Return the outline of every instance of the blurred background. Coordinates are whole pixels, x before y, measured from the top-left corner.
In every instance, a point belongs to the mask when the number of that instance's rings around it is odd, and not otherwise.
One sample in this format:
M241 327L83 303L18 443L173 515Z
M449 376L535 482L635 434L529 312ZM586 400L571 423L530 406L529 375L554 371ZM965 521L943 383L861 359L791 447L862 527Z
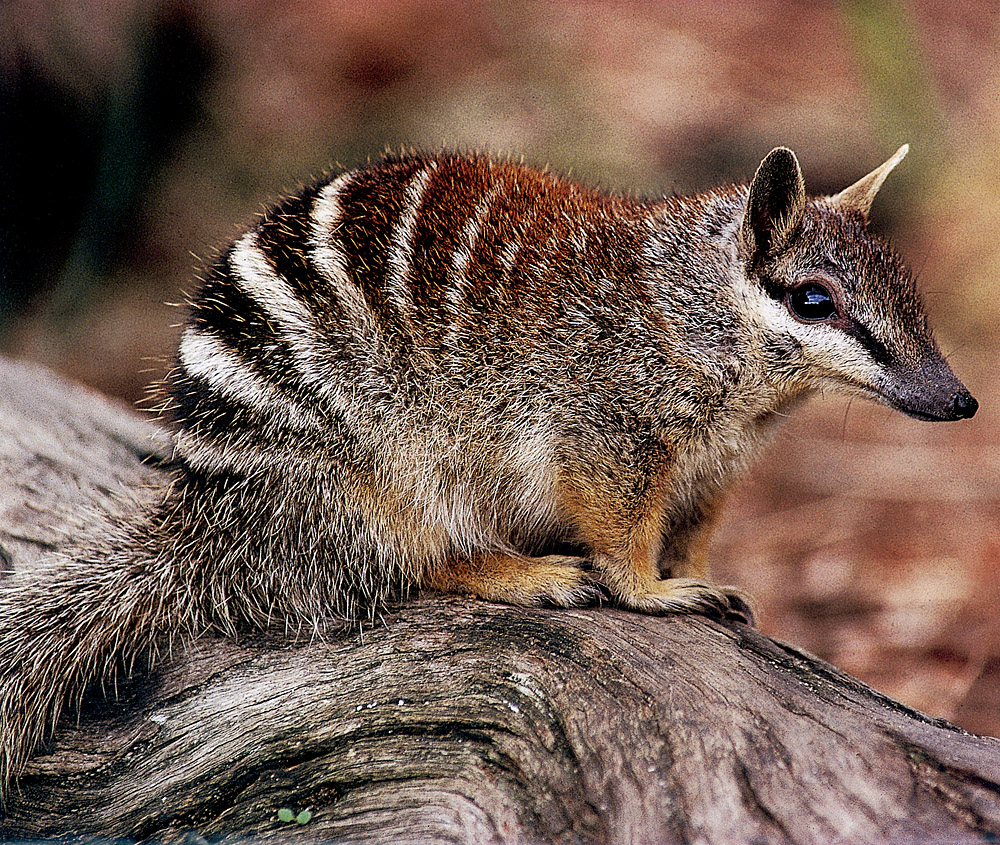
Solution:
M450 146L513 154L612 190L655 196L748 179L764 153L780 143L797 150L811 193L833 192L858 179L907 141L912 153L888 181L875 206L874 225L895 243L917 274L942 346L983 407L974 421L945 425L922 424L865 403L821 398L788 423L765 457L734 494L714 542L716 573L758 597L764 631L812 651L896 698L976 732L1000 735L1000 460L998 449L1000 274L1000 1L797 2L782 0L748 3L632 0L580 2L417 0L357 3L316 0L4 0L0 6L0 352L41 362L131 403L163 371L176 342L182 312L169 306L194 287L196 271L270 200L333 165L356 166L388 148Z

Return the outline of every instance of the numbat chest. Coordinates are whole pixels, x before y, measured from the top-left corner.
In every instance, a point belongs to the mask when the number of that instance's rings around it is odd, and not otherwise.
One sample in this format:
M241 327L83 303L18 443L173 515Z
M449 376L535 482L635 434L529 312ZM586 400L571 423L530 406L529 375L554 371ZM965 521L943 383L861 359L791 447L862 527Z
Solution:
M69 699L207 629L228 633L273 626L309 631L332 620L366 621L416 589L451 591L514 604L580 605L599 597L647 613L699 613L752 622L748 600L737 589L711 584L703 547L724 493L766 436L772 420L818 390L838 390L886 404L920 420L971 418L978 405L944 361L932 337L915 286L900 258L867 228L867 215L877 190L906 150L834 197L809 198L792 151L778 147L763 160L751 183L647 203L606 195L543 172L486 157L443 154L393 158L322 180L273 207L211 266L194 298L166 390L177 449L176 479L163 500L138 508L71 555L78 562L0 592L0 797Z

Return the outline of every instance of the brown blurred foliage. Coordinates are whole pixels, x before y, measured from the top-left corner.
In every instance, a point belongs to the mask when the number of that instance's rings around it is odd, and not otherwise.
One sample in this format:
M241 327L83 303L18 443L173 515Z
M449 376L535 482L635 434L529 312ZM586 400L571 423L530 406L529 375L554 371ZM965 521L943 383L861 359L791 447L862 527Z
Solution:
M764 631L803 645L896 697L974 730L1000 735L1000 457L995 446L1000 378L996 372L1000 217L1000 2L701 2L634 0L567 2L416 0L365 3L243 0L7 0L0 7L0 339L5 353L33 358L131 401L172 353L180 315L164 305L192 287L195 271L271 198L337 162L349 167L388 148L452 146L514 154L611 189L650 194L681 192L748 178L762 155L779 142L797 150L813 193L836 191L879 163L905 140L913 150L878 198L875 225L891 236L917 272L942 344L983 407L974 421L945 426L917 423L873 406L818 400L790 422L752 476L736 491L714 544L719 574L745 586L761 600Z

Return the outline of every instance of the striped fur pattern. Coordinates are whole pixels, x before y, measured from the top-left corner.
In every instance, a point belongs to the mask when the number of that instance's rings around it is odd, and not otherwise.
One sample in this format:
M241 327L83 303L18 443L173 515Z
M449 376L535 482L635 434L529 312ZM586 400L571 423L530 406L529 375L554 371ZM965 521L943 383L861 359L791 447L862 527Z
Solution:
M193 300L168 388L180 469L169 496L116 521L112 534L36 580L4 586L0 599L0 789L8 786L64 707L92 685L207 629L230 633L277 624L293 632L318 630L332 619L365 621L415 588L451 590L511 603L574 606L600 596L644 612L701 612L750 619L748 604L735 589L710 585L703 546L724 494L781 416L809 393L828 388L848 390L926 418L958 418L971 400L937 352L912 282L900 260L865 228L873 182L832 198L806 200L795 156L779 148L766 159L751 184L647 203L606 195L512 162L453 154L402 156L324 179L274 207L216 261ZM836 314L819 322L796 313L796 290L819 280L835 302Z

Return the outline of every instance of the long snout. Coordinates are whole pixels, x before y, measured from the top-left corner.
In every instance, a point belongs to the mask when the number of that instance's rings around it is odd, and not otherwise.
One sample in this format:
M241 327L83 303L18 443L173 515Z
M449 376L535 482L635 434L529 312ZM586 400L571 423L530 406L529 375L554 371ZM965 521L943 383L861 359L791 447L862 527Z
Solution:
M925 358L920 368L898 370L891 373L891 378L879 392L889 404L911 417L926 421L954 421L974 417L979 404L936 349Z
M974 416L979 406L978 402L966 388L962 387L954 392L944 402L928 402L922 397L909 397L904 400L891 401L891 404L899 410L916 419L927 421L953 421L970 418Z

